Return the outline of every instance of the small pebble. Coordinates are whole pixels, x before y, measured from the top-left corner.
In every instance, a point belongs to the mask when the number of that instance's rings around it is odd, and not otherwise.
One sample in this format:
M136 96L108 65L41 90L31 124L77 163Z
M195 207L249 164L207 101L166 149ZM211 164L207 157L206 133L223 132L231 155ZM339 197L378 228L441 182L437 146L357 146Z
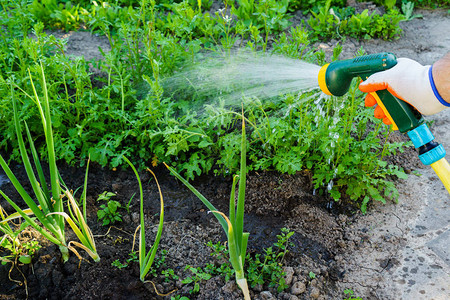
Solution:
M293 284L291 288L291 293L294 295L298 295L304 293L306 291L306 287L304 283L299 281Z
M313 287L310 293L310 297L313 299L318 299L320 295L320 292L318 288Z
M291 285L293 278L294 272L294 268L292 267L285 267L283 270L283 271L285 274L285 282L287 285Z
M275 298L273 296L271 292L267 291L264 291L260 293L260 298L263 300L275 300Z

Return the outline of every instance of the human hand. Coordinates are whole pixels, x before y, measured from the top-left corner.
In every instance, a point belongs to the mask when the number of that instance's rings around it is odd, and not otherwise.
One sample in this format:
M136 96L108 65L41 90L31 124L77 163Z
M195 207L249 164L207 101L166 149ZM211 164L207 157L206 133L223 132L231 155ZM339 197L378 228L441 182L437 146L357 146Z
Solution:
M395 66L388 70L376 73L372 75L366 80L361 83L359 87L362 92L369 93L366 97L365 102L365 106L372 106L376 104L376 100L370 93L380 90L387 89L391 94L415 107L420 112L425 115L431 115L441 111L446 107L439 101L434 92L430 80L430 74L431 70L429 65L423 66L419 63L413 60L406 58L399 58ZM391 123L379 105L377 106L374 113L377 118L383 119L384 123L389 124Z

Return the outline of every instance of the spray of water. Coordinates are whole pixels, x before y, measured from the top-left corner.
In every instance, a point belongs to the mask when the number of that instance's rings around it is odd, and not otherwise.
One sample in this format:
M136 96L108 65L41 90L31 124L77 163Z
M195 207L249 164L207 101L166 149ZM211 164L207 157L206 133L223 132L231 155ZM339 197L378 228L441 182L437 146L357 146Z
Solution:
M284 94L310 90L318 86L318 79L319 66L302 61L275 55L248 53L250 52L241 52L223 56L211 55L190 66L185 68L163 81L164 90L176 97L190 98L194 100L203 99L209 102L218 99L225 101L226 105L239 105L243 97L256 97L260 99L272 99Z

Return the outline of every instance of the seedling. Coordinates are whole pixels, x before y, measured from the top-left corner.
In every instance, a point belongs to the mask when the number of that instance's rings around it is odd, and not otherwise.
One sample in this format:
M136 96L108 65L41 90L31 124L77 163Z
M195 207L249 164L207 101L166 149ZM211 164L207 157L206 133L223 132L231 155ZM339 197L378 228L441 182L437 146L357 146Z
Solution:
M165 282L170 282L170 280L178 280L179 278L180 277L176 275L173 269L169 268L170 269L162 270L161 273L165 278Z
M139 256L140 278L141 282L145 282L145 278L147 274L150 270L154 261L155 257L162 233L164 217L164 205L162 193L157 179L154 173L149 169L147 169L153 176L156 182L158 188L160 199L160 216L157 234L156 233L155 241L147 254L146 249L144 220L143 199L143 193L142 184L138 173L134 165L130 162L128 158L124 157L124 159L130 166L134 172L138 181L140 194L140 224L136 231L140 229L139 248Z
M98 220L102 221L102 225L105 226L113 224L117 222L121 222L122 221L121 217L122 217L120 213L116 210L121 207L120 203L116 201L112 200L108 201L107 205L103 204L100 206L100 210L97 211Z
M98 196L97 201L103 201L101 200L109 201L112 197L116 196L116 194L111 192L104 191L103 193Z
M362 298L360 297L355 297L353 296L354 294L353 290L349 289L345 289L347 290L344 290L344 294L345 294L349 297L344 299L345 300L362 300Z
M194 283L194 286L190 291L191 294L196 294L200 291L200 287L199 283L203 280L208 280L211 278L211 274L209 274L203 271L200 267L196 268L193 267L189 265L185 267L185 270L189 270L193 273L193 277L188 277L182 280L182 284L187 284Z
M128 265L128 263L124 263L122 264L119 259L117 259L111 263L111 266L113 266L119 269L126 268Z
M261 254L256 254L254 257L247 254L248 268L248 279L252 287L254 287L259 284L263 284L268 281L269 287L276 287L278 292L281 292L289 287L285 282L283 268L284 257L288 252L288 246L294 245L287 240L295 233L286 228L281 228L281 235L277 235L277 242L271 247L264 249L264 256L261 261Z
M129 258L123 263L121 263L119 259L117 259L111 263L111 265L116 267L119 269L126 268L131 262L135 262L138 261L138 257L136 253L136 252L133 251L129 253Z

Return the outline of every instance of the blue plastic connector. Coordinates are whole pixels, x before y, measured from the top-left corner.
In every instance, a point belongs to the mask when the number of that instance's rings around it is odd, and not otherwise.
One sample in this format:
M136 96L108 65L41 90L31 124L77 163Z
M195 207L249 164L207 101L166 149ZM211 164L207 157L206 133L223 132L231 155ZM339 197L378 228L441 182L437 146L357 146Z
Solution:
M430 130L426 124L423 124L411 130L407 133L413 143L415 147L415 148L419 148L424 145L425 145L435 139L434 138L434 137Z
M446 156L446 152L444 148L440 143L438 146L418 156L424 165L430 165L445 157Z

